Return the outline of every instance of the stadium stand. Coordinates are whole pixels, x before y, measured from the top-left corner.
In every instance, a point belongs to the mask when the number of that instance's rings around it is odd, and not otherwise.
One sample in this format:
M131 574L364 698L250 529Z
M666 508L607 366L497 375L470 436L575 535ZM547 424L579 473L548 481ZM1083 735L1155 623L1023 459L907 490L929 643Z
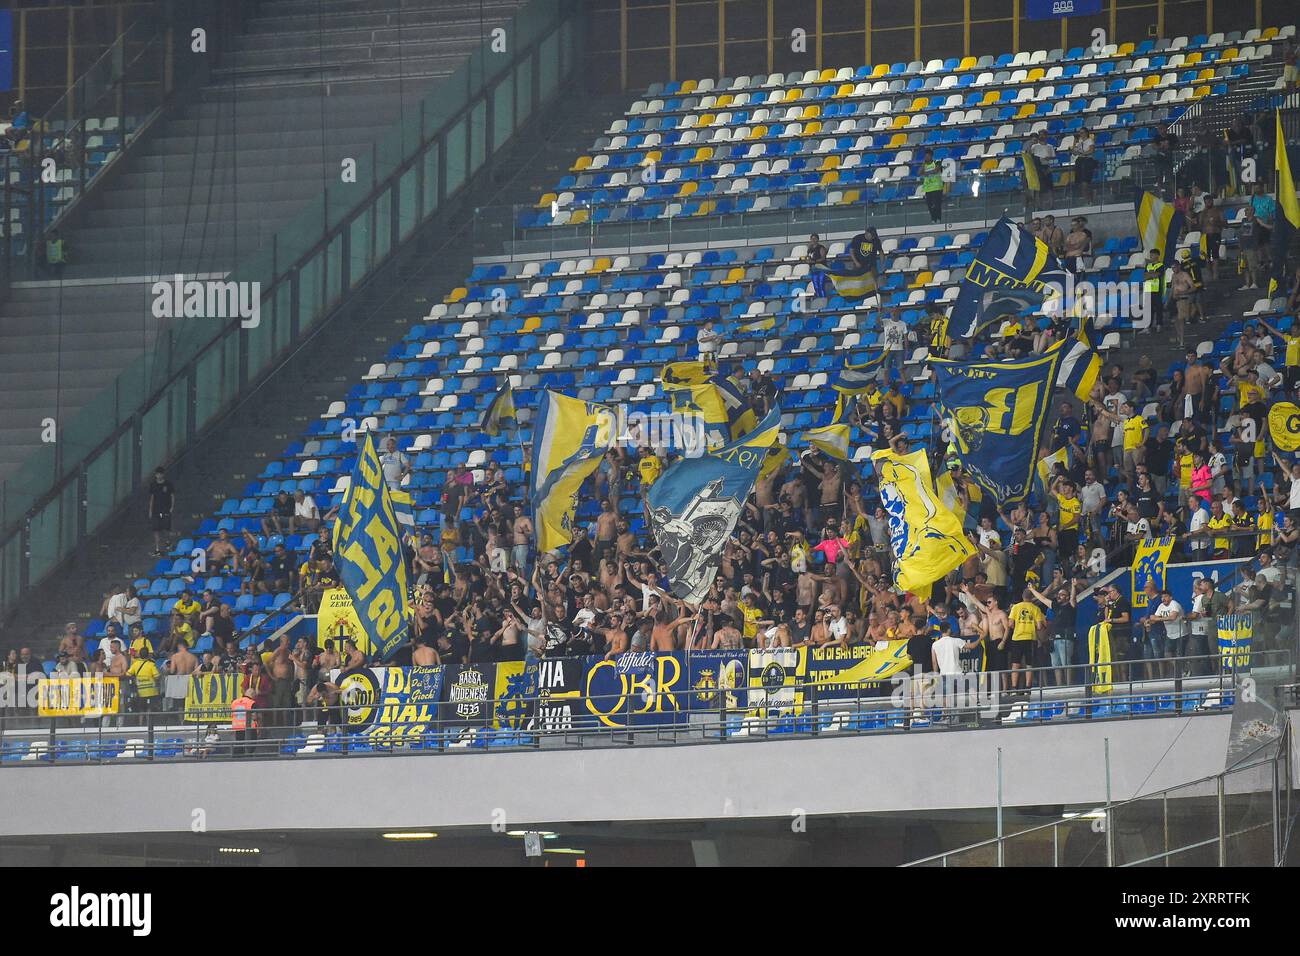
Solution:
M152 276L219 277L261 248L311 200L339 181L342 159L371 156L378 138L469 57L469 40L507 21L519 2L405 2L316 4L290 0L262 4L222 66L190 101L158 120L124 157L114 175L88 196L77 218L62 230L70 254L60 282L42 278L14 283L7 301L0 306L0 477L9 474L40 445L39 422L48 416L67 420L149 349L166 324L150 314ZM101 129L85 140L85 149L102 164L121 141L121 131ZM50 207L53 215L73 191L58 185ZM61 133L51 127L47 134L52 144Z
M837 401L830 382L844 363L866 362L891 315L903 320L909 333L896 380L856 411L868 441L853 448L854 480L872 483L868 454L898 432L923 445L939 437L930 405L936 391L926 368L931 315L955 300L962 275L993 224L989 220L882 229L881 307L869 310L833 294L806 301L808 243L790 235L681 249L649 241L642 248L481 257L465 281L415 320L402 339L244 487L176 541L168 554L133 576L144 632L164 654L176 646L176 596L187 590L233 606L241 649L255 648L311 597L254 585L236 568L195 577L189 557L225 532L244 555L284 545L304 577L320 583L309 533L265 534L277 494L303 492L326 517L340 503L356 461L353 427L395 440L411 467L403 486L411 495L418 529L457 528L445 558L414 549L430 566L416 577L441 599L451 591L442 565L486 563L510 524L501 508L521 504L530 416L544 388L562 389L584 399L668 411L658 380L664 363L697 357L699 331L709 322L725 329L719 361L742 376L758 406L779 398L791 450L806 450L800 433L824 421ZM1057 51L652 86L517 224L533 241L558 226L920 199L917 158L922 147L958 163L954 193L970 190L977 176L989 194L1021 190L1023 138L1042 130L1063 154L1084 125L1096 130L1106 180L1128 180L1163 129L1187 103L1225 93L1296 31L1290 27L1246 34L1183 37L1090 50ZM1246 556L1277 543L1279 557L1294 567L1298 535L1291 516L1279 521L1284 482L1269 469L1247 470L1255 440L1240 430L1260 397L1241 388L1248 378L1276 398L1295 391L1297 358L1290 354L1297 293L1255 303L1244 319L1226 273L1208 283L1217 306L1187 344L1211 384L1192 394L1184 349L1126 315L1096 316L1107 364L1129 358L1138 344L1151 362L1107 372L1096 403L1114 415L1128 403L1153 432L1192 419L1183 436L1214 484L1202 494L1193 473L1162 443L1150 456L1165 463L1155 497L1109 458L1112 432L1099 412L1090 435L1057 433L1080 454L1070 473L1080 485L1089 449L1100 468L1101 496L1077 554L1057 550L1062 493L1033 496L1030 508L988 514L1003 576L1014 601L1032 569L1040 586L1098 577L1093 548L1116 555L1145 533L1178 533L1180 558L1204 553L1186 502L1228 491L1247 516L1204 545L1214 554ZM1083 267L1093 281L1142 283L1145 256L1132 226L1132 206L1079 204L1067 168L1053 168L1059 192L1037 202L1035 213L1086 216L1093 241ZM638 542L646 539L640 492L654 479L639 465L655 455L643 451L617 464L629 473L618 508ZM1019 327L1011 321L995 350L1040 351L1067 333L1062 321L1036 316ZM520 433L489 437L478 431L484 408L507 382L522 416ZM874 491L864 490L860 524L848 507L849 481L831 505L846 510L855 543L880 542ZM480 497L449 512L447 490L468 470ZM1224 205L1229 227L1241 226L1252 199L1232 195ZM262 80L268 57L250 48L236 69ZM87 660L106 631L99 615L82 632ZM597 497L583 497L576 521L585 529L600 514ZM213 233L214 249L235 256L246 237ZM842 256L851 232L824 236L831 259ZM750 542L745 553L785 559L781 546ZM1286 344L1288 373L1271 374L1278 341ZM278 196L279 174L268 175L260 197ZM195 652L218 651L209 633L192 642ZM773 319L773 329L744 333L738 326ZM655 165L653 182L634 185L647 162ZM184 229L159 240L165 250L183 241ZM795 517L811 542L823 531ZM879 583L863 588L893 607ZM859 641L868 632L865 612L854 624ZM1189 229L1181 245L1196 249L1199 233ZM1023 564L1027 542L1041 563ZM1046 222L1037 234L1057 247Z

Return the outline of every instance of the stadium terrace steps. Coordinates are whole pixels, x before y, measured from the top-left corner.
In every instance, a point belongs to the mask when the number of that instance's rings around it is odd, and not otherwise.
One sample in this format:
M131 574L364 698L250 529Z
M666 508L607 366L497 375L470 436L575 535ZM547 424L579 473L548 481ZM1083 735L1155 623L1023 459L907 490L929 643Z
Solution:
M520 0L501 0L480 4L437 0L381 0L377 2L269 0L236 40L231 60L192 98L135 147L113 178L88 195L79 219L64 230L70 257L65 280L185 273L226 274L259 250L326 188L339 184L342 158L358 158L358 190L365 190L372 152L402 114L415 108L440 77L468 58L470 40L508 22ZM39 439L39 420L50 414L66 422L153 340L159 323L151 317L147 288L130 291L108 284L88 288L52 283L20 283L0 309L0 346L7 355L23 355L36 348L56 350L54 361L38 360L26 368L0 371L0 411L19 414L25 421L11 428L0 464L0 478L7 476ZM303 60L341 64L356 75L280 87L264 87L263 67ZM106 349L100 332L118 335L131 345ZM374 48L369 60L358 51Z
M350 314L339 316L328 331L311 342L237 412L203 440L172 474L179 493L174 529L178 537L188 537L230 497L254 479L294 441L299 439L332 403L341 400L375 362L379 362L454 288L464 283L476 255L501 254L501 239L489 237L486 216L471 230L466 216L455 221L465 231L443 251L429 241L400 266L390 265L394 278L385 277L364 293L368 300L347 306ZM73 569L49 580L19 606L7 632L16 641L29 643L42 654L51 655L65 620L88 621L99 609L99 597L112 586L150 574L158 560L150 555L152 539L134 507L125 515L101 530L78 552ZM486 214L500 211L499 225L508 237L510 204L530 202L540 187L553 181L608 120L626 106L626 97L577 96L568 98L537 122L536 130L494 160L492 184L464 198L466 208L483 207Z

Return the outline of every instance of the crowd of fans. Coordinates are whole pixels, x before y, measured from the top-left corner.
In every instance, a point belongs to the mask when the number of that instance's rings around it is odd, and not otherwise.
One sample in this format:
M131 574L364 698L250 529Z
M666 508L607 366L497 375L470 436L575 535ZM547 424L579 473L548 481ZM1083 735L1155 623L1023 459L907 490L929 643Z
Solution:
M1108 364L1087 401L1060 400L1042 454L1066 453L1026 501L1000 508L976 490L932 419L928 443L906 437L903 424L932 414L901 373L914 345L954 359L970 355L968 345L948 339L944 314L937 308L911 327L890 309L880 315L884 356L877 383L851 400L848 416L860 447L929 451L933 473L951 471L976 554L923 600L895 588L887 522L870 469L808 449L756 484L705 600L691 607L674 598L652 536L645 495L672 460L666 450L622 442L604 455L576 520L573 544L562 557L538 553L525 491L490 460L481 471L452 468L442 492L442 525L408 534L404 549L411 590L411 639L395 663L443 664L626 652L856 645L906 639L916 666L1003 672L1009 690L1040 683L1076 683L1088 652L1074 620L1080 595L1108 571L1130 565L1137 541L1173 535L1173 562L1257 557L1226 593L1199 584L1194 593L1151 593L1141 613L1113 585L1097 593L1121 678L1208 673L1216 667L1214 617L1228 610L1251 610L1257 618L1256 648L1286 643L1293 633L1280 611L1293 587L1300 538L1300 460L1271 450L1267 412L1278 401L1300 401L1300 331L1292 326L1300 300L1300 268L1282 292L1285 316L1245 322L1231 352L1219 359L1190 350L1162 373L1145 353L1129 368ZM60 640L55 674L130 676L137 710L157 706L163 676L236 669L246 674L259 707L337 701L331 670L364 666L367 657L350 641L250 643L236 626L231 606L211 591L183 592L172 606L166 635L146 636L134 586L105 596L106 633L92 655L72 623ZM295 607L314 613L325 590L340 585L329 536L333 512L322 515L311 497L280 493L260 535L220 532L205 550L205 573L239 575L241 594L293 593ZM1181 344L1187 325L1206 321L1205 284L1219 277L1224 208L1195 184L1172 196L1192 229L1208 237L1207 254L1174 264L1168 318ZM1268 271L1268 231L1279 211L1261 184L1248 197L1236 252L1246 291L1261 286ZM1074 333L1078 316L1057 314L1043 321L1008 320L982 350L987 357L1034 355ZM1093 235L1082 215L1063 226L1047 214L1024 223L1073 271L1086 272ZM169 539L175 492L160 471L149 488L149 512L159 555ZM739 378L759 415L778 403L782 384L769 371L723 367ZM390 438L380 453L385 482L396 489L410 472L411 464ZM725 334L707 322L697 337L700 357L714 363ZM44 675L28 648L11 652L4 671ZM317 533L303 552L289 551L285 535ZM823 261L826 249L812 236L809 260ZM207 634L213 649L197 656L192 649Z

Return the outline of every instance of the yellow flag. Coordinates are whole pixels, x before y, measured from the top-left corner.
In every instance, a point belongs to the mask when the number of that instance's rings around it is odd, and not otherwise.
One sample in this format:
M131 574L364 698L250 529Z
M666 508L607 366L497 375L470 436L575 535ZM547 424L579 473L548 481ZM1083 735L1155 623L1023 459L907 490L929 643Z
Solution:
M1297 198L1296 186L1290 169L1285 137L1282 126L1279 109L1276 114L1275 167L1278 174L1278 202L1283 214L1293 227L1300 229L1300 202Z
M572 542L574 516L581 484L599 466L602 456L616 438L617 423L614 411L610 406L587 402L547 390L541 404L535 427L532 462L532 499L538 551L551 552Z
M851 426L843 423L835 423L803 432L803 437L814 447L831 457L843 461L847 461L849 457L849 450L851 439Z
M897 586L928 600L932 584L975 554L976 550L965 535L957 516L943 504L933 482L925 452L917 451L903 456L885 448L873 454L872 459L878 475L882 502L888 517L891 546L896 560L895 579Z
M1300 407L1292 403L1278 403L1269 410L1268 420L1270 435L1276 447L1281 451L1289 453L1300 449Z

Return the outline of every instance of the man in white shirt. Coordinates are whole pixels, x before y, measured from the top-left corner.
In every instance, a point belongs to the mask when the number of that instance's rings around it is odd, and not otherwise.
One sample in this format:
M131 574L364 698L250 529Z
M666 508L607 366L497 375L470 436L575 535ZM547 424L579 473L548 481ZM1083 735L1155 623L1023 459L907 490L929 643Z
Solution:
M885 359L881 374L887 375L890 369L896 366L901 370L908 331L906 324L892 312L886 312L882 321L881 343L885 353Z
M980 526L978 532L978 538L980 546L993 550L1000 550L1003 546L1000 535L993 525L992 519L984 516L980 521Z
M848 647L848 624L841 608L837 606L832 606L827 609L832 616L828 631L833 641L843 647Z
M712 320L707 320L697 332L697 346L700 359L708 364L712 364L715 358L716 352L720 344L721 337L716 330Z
M126 625L123 619L123 609L127 601L127 590L124 586L120 591L116 591L108 600L105 611L105 615L109 620L116 621L125 631Z
M1166 589L1161 592L1161 600L1148 620L1149 640L1152 651L1152 659L1158 661L1163 658L1185 656L1183 637L1187 634L1183 608L1173 597L1171 592ZM1173 677L1171 664L1152 664L1152 677ZM1163 635L1158 634L1162 629Z
M290 522L290 534L295 533L300 528L307 531L316 531L320 523L320 514L314 499L308 496L301 490L296 490L294 494L294 515Z
M407 456L398 450L396 439L389 437L385 443L385 452L379 456L379 460L385 481L389 488L395 490L400 489L402 479L411 472L411 467Z
M1190 546L1193 557L1204 556L1208 551L1211 538L1197 534L1207 526L1210 516L1208 509L1203 504L1204 499L1194 495L1190 501L1202 503L1201 507L1196 507L1192 512L1189 522L1189 530Z

